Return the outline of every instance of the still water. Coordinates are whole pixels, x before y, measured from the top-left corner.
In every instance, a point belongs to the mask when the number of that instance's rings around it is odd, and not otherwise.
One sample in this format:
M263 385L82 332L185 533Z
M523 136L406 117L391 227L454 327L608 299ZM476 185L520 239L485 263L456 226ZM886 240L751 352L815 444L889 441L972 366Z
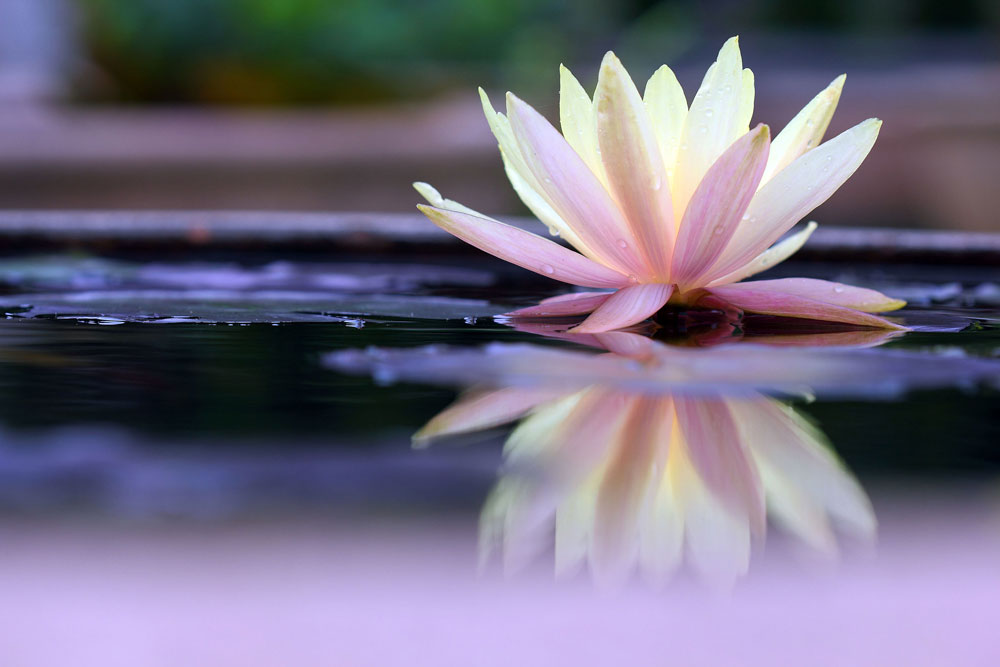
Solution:
M915 331L897 335L810 327L760 319L735 324L691 314L619 335L572 337L541 323L515 324L492 316L551 294L551 286L503 283L484 267L269 262L170 264L53 256L2 264L0 337L0 582L6 592L0 618L12 632L0 650L23 659L45 649L47 636L91 651L113 638L121 664L175 664L208 649L216 664L271 664L279 658L314 664L384 664L408 658L419 644L444 661L480 656L469 664L630 661L660 665L668 646L692 665L717 635L727 642L714 659L803 660L825 645L861 665L939 657L983 665L998 649L977 639L1000 596L1000 425L996 418L1000 333L996 278L985 271L957 284L912 279L904 269L861 282L914 303L900 315ZM816 267L799 274L835 277L847 267ZM925 643L918 633L934 629L940 641Z

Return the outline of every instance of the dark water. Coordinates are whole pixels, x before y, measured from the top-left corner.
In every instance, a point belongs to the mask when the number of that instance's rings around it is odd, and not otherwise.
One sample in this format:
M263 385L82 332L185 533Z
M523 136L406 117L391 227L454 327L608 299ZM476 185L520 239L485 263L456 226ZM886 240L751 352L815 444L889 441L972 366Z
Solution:
M247 267L230 263L164 264L70 257L7 261L0 269L7 286L0 300L8 316L0 326L0 513L26 517L84 513L99 517L211 517L222 522L266 513L318 515L377 509L401 513L477 515L502 466L503 425L453 441L414 451L409 438L478 377L474 356L462 377L425 377L405 360L392 372L372 366L344 370L337 352L370 348L421 352L428 346L446 360L450 350L476 351L489 344L524 345L594 357L593 345L514 330L489 316L551 294L552 287L507 281L490 266L265 262ZM914 305L901 314L917 330L883 342L831 346L866 350L854 377L874 392L820 391L814 401L799 394L779 398L822 431L847 469L864 487L963 484L975 489L1000 473L1000 425L996 418L1000 331L995 285L983 271L960 283L928 283L914 266L892 275L861 273L861 282L909 298ZM722 345L693 350L693 337L682 331L659 337L694 354L746 348L745 361L726 361L743 396L761 354L752 343L772 343L774 336L752 337L752 325L742 335L714 341ZM783 365L807 363L813 341L818 354L830 352L829 341L801 339ZM857 268L815 266L811 275L860 275ZM933 368L933 380L914 381L914 370ZM725 378L715 389L719 397L729 396ZM481 382L504 385L485 371Z

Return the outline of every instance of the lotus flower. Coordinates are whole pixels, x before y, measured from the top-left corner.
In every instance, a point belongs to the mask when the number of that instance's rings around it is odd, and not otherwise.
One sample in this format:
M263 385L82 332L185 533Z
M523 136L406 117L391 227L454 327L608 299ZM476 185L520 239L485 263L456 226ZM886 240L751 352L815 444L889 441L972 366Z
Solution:
M803 245L816 227L815 223L781 239L802 218L828 198L857 169L874 144L882 121L871 118L820 145L839 98L845 76L838 77L801 110L772 141L766 124L749 129L754 97L753 74L743 67L736 37L726 42L689 106L673 72L665 65L651 76L642 96L615 55L609 52L603 60L593 101L566 67L561 69L560 112L561 134L528 104L508 92L506 116L496 112L480 89L486 118L498 141L507 175L520 198L548 228L576 250L493 219L444 197L424 182L414 186L432 204L418 207L437 225L481 250L540 274L569 284L608 291L571 293L513 313L517 316L589 315L574 331L585 333L609 331L641 322L668 304L684 307L710 307L879 328L902 328L874 313L897 309L906 304L872 290L807 278L739 282L788 258Z
M829 448L820 432L787 405L758 394L738 398L631 393L598 385L568 394L542 389L505 388L469 392L426 425L416 441L491 427L524 417L505 444L506 471L492 491L481 514L480 545L482 562L499 551L508 570L521 568L551 544L554 524L556 574L571 574L586 564L600 583L619 584L635 569L654 583L663 583L686 561L708 582L726 587L748 570L753 538L763 539L766 513L817 552L832 556L838 550L830 520L866 541L873 537L876 522L865 493Z

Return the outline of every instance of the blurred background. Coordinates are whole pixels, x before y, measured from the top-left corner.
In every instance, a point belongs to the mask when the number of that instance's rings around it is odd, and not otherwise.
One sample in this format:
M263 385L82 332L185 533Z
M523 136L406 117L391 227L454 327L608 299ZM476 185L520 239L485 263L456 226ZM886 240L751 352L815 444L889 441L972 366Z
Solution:
M605 50L615 49L640 85L660 63L671 64L690 98L724 38L740 33L745 62L757 74L757 120L781 128L804 103L842 71L850 75L831 133L874 115L887 121L878 147L856 177L815 216L821 223L990 230L1000 199L994 176L1000 171L1000 4L993 0L756 0L629 0L620 2L537 0L0 0L0 208L354 210L411 211L417 197L408 185L415 179L432 181L449 196L498 215L524 213L503 175L495 145L480 110L475 87L482 84L498 101L506 89L516 90L551 118L557 115L557 65L563 61L592 90L597 66Z

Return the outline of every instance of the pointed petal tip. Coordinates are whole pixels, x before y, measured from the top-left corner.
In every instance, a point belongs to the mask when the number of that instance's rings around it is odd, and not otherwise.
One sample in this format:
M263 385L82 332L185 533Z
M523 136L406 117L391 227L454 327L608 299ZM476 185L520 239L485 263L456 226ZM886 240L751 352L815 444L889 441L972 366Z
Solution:
M601 69L622 67L621 63L619 59L613 51L609 50L605 54L602 59L601 65Z

